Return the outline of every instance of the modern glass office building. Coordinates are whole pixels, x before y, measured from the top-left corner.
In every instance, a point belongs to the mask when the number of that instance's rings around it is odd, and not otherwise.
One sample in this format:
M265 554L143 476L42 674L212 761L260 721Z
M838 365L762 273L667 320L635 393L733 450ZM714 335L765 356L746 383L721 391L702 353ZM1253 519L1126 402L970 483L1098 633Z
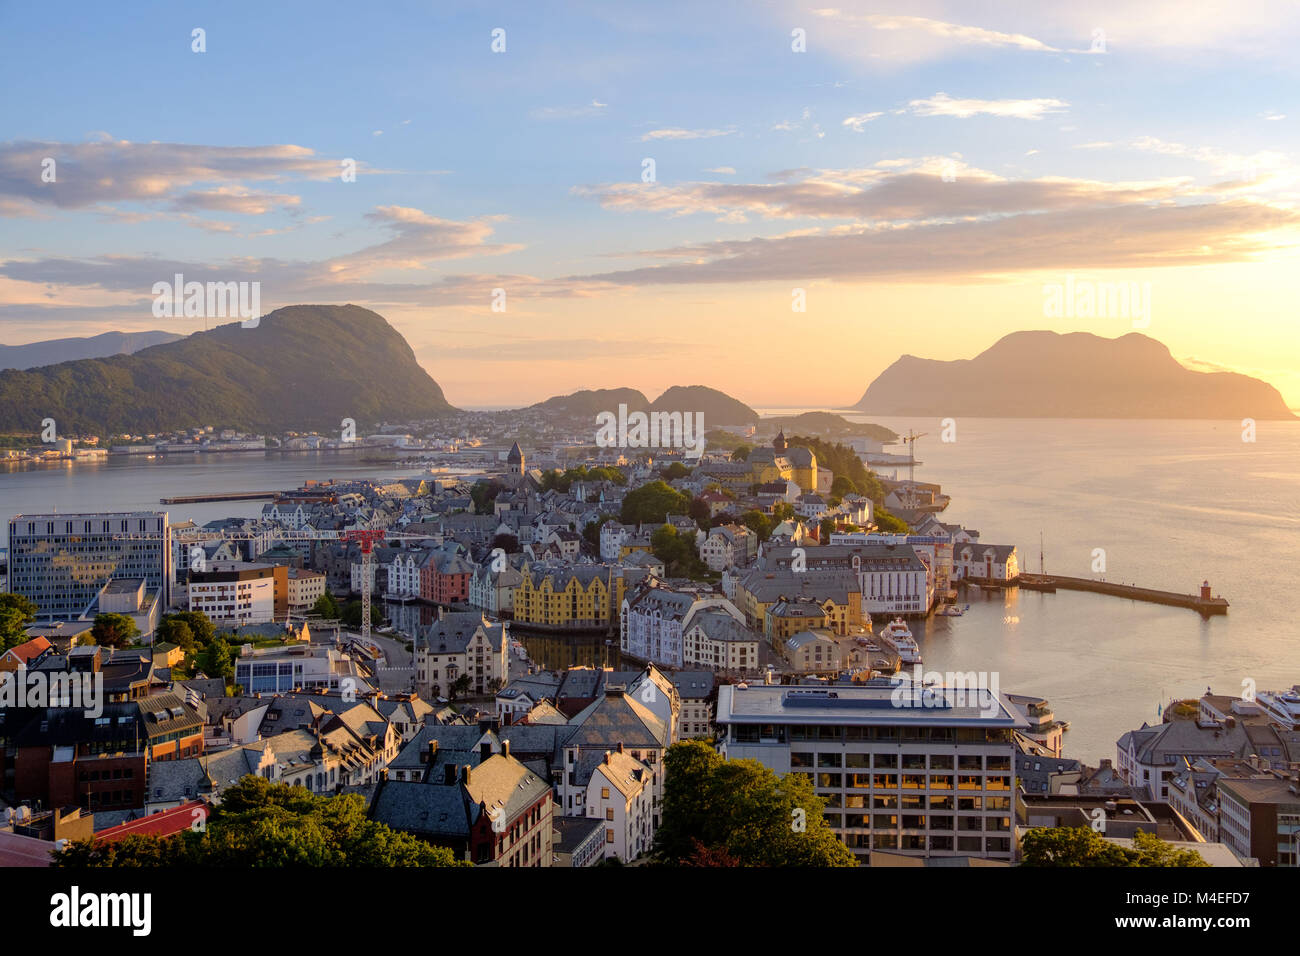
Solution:
M110 578L144 578L147 590L160 590L162 607L170 606L172 553L167 512L17 515L9 521L9 589L35 603L41 621L75 619L84 613Z

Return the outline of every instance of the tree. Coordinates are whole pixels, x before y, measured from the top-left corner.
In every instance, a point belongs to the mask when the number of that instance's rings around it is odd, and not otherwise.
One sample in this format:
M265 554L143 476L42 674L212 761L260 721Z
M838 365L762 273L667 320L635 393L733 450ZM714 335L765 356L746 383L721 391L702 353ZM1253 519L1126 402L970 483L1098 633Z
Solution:
M0 593L0 653L27 641L25 626L35 620L38 609L29 599L14 593Z
M891 513L882 506L873 509L873 519L880 531L888 533L907 534L910 529L906 522Z
M494 514L494 500L503 489L501 483L493 479L477 481L471 488L471 498L474 508L474 514Z
M344 626L351 629L359 629L363 623L363 605L361 600L354 599L346 602L341 609L338 616Z
M688 741L672 745L665 758L666 778L662 822L656 837L655 855L668 864L807 867L822 866L857 866L856 858L838 839L822 817L824 801L814 793L809 778L799 773L780 776L754 759L726 761L704 742Z
M754 508L743 513L741 517L742 523L756 534L760 541L766 541L770 536L773 526L769 516Z
M161 620L155 632L155 643L167 642L176 645L188 654L194 652L197 648L197 641L191 626L185 621L168 615Z
M692 471L682 463L674 461L659 473L668 481L688 477Z
M134 620L128 616L116 613L102 613L96 615L91 631L91 636L95 643L103 647L120 648L127 646L132 640L139 636L139 629Z
M201 831L190 830L172 837L131 837L116 843L96 843L92 840L76 841L55 857L56 867L188 867L309 866L322 867L469 866L446 848L434 846L368 818L364 799L356 794L323 797L299 786L292 787L249 774L223 793L222 800Z
M741 462L747 461L748 456L752 450L752 447L746 444L742 444L733 450L731 456L732 461Z
M793 505L787 502L777 502L772 507L772 520L774 524L793 519L796 513Z
M340 614L340 609L337 601L333 595L327 592L319 597L313 606L312 613L326 619L337 619Z
M819 541L824 544L829 543L831 534L835 532L837 526L835 520L828 517L821 520L819 527Z
M600 529L608 520L615 520L616 516L602 512L597 519L587 524L584 528L582 533L585 540L595 549L599 549Z
M489 550L494 550L499 548L504 552L508 554L518 553L520 549L519 541L517 536L503 533L494 536L489 546Z
M1036 867L1205 867L1210 865L1194 850L1180 850L1150 833L1140 832L1134 836L1132 846L1128 847L1106 840L1102 834L1089 827L1031 828L1022 839L1022 865Z
M621 511L621 522L627 524L654 523L664 523L670 514L686 515L689 511L691 497L675 490L661 480L655 480L627 493L624 498Z
M707 567L699 558L696 552L693 535L679 533L673 525L664 524L653 532L651 539L652 553L664 563L666 576L680 577L703 578L708 572Z
M831 495L840 499L849 494L860 494L856 485L847 475L836 475L833 480L830 491Z
M229 644L224 636L218 636L195 656L196 665L211 678L221 678L229 681L234 675L234 658Z
M451 684L449 690L452 699L463 696L468 693L472 686L471 677L467 674L460 674Z
M196 611L182 611L166 616L163 621L177 621L185 623L193 634L196 644L200 646L207 646L216 636L215 626L205 613Z

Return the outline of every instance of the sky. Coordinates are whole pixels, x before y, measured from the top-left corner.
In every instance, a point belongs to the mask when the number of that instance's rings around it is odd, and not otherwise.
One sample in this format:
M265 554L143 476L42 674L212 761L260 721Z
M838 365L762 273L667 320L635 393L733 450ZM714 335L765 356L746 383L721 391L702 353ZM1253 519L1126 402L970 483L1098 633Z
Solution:
M1299 9L1293 2L877 2L554 3L274 2L67 4L60 11L0 0L0 340L9 345L116 330L196 331L205 320L153 315L158 281L259 282L262 311L299 303L359 303L387 317L456 406L522 405L585 387L636 387L653 397L672 384L710 384L756 407L847 406L899 355L967 359L1022 328L1152 335L1190 368L1235 370L1266 379L1300 410L1300 174ZM1133 309L1052 310L1052 290L1105 290L1132 290Z

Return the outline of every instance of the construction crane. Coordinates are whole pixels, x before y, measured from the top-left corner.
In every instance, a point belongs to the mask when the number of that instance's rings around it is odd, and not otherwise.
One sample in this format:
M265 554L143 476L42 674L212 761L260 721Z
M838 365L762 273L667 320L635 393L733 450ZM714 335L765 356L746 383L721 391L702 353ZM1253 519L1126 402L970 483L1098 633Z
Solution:
M917 504L914 476L915 460L915 442L929 433L914 433L909 429L908 435L902 439L909 446L908 481L908 489L905 497L906 507L912 510L916 510Z
M358 542L362 555L362 635L364 643L370 647L371 625L371 593L372 589L371 566L372 553L375 543L384 541L387 536L383 529L354 529L342 532L340 540L345 543Z
M430 539L431 535L394 532L382 529L351 529L340 531L303 531L279 529L268 529L264 531L235 531L223 529L210 535L203 534L185 535L172 534L172 541L189 542L194 545L220 540L258 540L263 538L277 542L308 541L332 541L348 544L355 542L359 544L362 556L362 632L364 640L369 644L371 633L371 595L372 587L371 564L374 546L387 540L404 541L421 541ZM135 540L156 540L162 536L156 532L125 533L113 534L114 539Z

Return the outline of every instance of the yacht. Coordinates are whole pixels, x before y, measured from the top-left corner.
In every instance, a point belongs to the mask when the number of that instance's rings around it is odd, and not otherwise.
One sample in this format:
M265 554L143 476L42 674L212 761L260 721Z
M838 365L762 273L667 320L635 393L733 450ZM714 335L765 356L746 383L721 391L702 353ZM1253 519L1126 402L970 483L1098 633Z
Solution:
M919 664L924 663L918 646L906 624L900 616L895 619L881 631L879 636L882 643L897 654L902 664Z

